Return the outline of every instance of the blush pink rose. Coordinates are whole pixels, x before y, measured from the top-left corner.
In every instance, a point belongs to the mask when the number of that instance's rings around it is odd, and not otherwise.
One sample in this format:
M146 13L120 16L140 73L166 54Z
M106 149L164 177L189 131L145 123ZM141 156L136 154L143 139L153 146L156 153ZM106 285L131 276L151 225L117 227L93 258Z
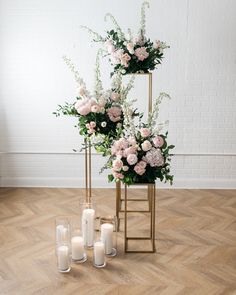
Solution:
M141 160L141 161L136 164L143 168L146 168L147 164L146 162Z
M95 104L96 105L91 106L91 112L96 113L100 112L100 108L99 105Z
M114 170L119 171L121 170L123 166L123 162L119 159L115 159L117 160L114 160L112 165L114 169Z
M131 58L129 54L127 53L123 54L122 54L120 58L121 64L125 66L123 67L128 67L128 62Z
M124 157L128 157L128 155L132 154L136 154L137 152L136 146L132 146L130 147L125 149L124 152Z
M91 107L95 104L97 103L91 98L89 97L85 97L82 99L78 100L75 104L75 108L79 114L84 116L91 112Z
M147 128L141 128L140 131L142 137L144 138L148 137L151 133L149 129Z
M135 53L133 53L137 56L138 60L143 61L145 59L149 56L149 53L147 52L145 47L142 47L135 49Z
M107 114L109 118L112 122L117 122L121 120L121 108L119 107L112 107L107 110Z
M141 145L143 151L147 151L151 149L152 148L152 144L149 142L151 141L145 140Z
M157 147L162 147L164 143L164 141L163 137L159 136L157 136L153 138L153 144Z
M141 166L137 164L136 166L135 164L134 171L139 175L143 175L145 173L146 169L141 167Z
M161 46L161 41L159 40L155 40L154 45L153 43L153 48L156 49L160 48Z
M128 50L130 54L134 54L134 46L133 42L129 42L127 45L127 50Z
M120 94L116 92L112 92L111 97L112 100L116 102L119 101L120 97Z
M124 177L124 175L123 174L118 172L114 170L112 170L112 175L113 173L114 178L119 179L123 179Z
M127 157L127 161L129 165L133 165L137 163L138 159L136 154L129 154Z
M95 128L96 127L96 123L93 121L92 120L89 124L91 128Z

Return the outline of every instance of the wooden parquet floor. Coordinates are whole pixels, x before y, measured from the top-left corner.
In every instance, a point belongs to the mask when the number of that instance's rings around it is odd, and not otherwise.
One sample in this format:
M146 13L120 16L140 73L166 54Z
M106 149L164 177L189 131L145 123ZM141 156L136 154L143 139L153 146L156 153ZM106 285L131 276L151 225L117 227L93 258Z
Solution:
M236 190L157 190L156 235L156 242L157 252L153 254L123 254L123 233L119 233L118 244L118 256L109 260L106 269L95 269L92 265L92 252L88 254L88 262L82 265L74 265L70 274L61 274L57 272L54 250L54 225L55 217L61 215L76 215L79 211L79 198L83 197L83 191L78 189L19 188L15 189L1 188L0 195L0 294L14 295L43 294L71 294L88 295L99 294L115 295L146 294L175 295L196 294L200 295L223 294L236 294ZM110 214L115 212L115 190L109 189L95 189L93 197L101 214ZM140 220L140 229L143 225Z

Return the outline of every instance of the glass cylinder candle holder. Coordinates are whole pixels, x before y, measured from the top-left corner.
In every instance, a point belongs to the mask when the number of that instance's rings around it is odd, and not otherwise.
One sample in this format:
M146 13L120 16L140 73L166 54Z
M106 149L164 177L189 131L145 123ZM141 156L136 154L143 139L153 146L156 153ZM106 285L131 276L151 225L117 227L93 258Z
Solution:
M58 271L64 273L70 272L71 266L70 243L70 228L69 219L65 217L57 217L56 220L55 230L56 234L56 251L57 263Z
M81 225L80 218L77 216L71 218L71 253L72 261L76 263L83 263L87 260L87 256L86 251L84 245L84 240L81 229Z
M101 241L104 243L105 247L105 254L108 256L112 257L116 256L117 252L117 217L115 216L103 216L101 217L100 218L100 223Z
M93 265L97 268L104 268L106 265L105 248L105 247L104 243L100 240L96 240L94 244L93 253Z
M87 248L92 248L94 244L95 221L95 206L94 202L82 202L80 203L81 217L81 224L82 236L84 240L84 246Z

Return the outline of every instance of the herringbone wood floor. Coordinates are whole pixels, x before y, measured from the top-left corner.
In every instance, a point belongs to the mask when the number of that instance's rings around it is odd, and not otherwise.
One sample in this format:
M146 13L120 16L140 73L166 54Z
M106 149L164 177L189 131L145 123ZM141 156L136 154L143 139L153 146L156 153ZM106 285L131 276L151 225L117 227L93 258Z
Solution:
M73 215L78 213L78 199L83 196L83 191L78 189L55 189L19 188L17 189L0 189L0 294L64 294L115 294L154 294L169 295L176 294L180 295L189 294L209 295L214 294L236 294L236 191L230 190L157 190L156 235L157 252L153 254L123 254L122 232L119 236L118 243L119 254L116 258L109 260L106 269L95 269L91 264L92 253L89 253L89 261L82 265L74 265L70 274L61 274L57 272L54 254L54 220L57 215ZM115 212L115 190L95 189L93 197L101 214ZM141 221L139 225L141 229L145 225Z

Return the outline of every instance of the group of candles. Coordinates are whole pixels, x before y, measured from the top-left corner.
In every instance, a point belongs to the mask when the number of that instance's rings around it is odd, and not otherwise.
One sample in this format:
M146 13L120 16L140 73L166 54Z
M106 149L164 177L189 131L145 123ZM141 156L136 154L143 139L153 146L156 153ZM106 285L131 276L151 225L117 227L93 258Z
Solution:
M61 222L57 222L56 229L56 250L58 269L61 272L69 272L70 268L71 260L77 263L82 263L87 260L86 249L93 249L93 266L100 268L105 267L106 263L106 256L116 256L116 251L113 239L114 223L106 221L100 225L100 236L96 241L95 232L95 210L92 208L86 208L82 210L81 223L81 230L74 226L68 222L63 221Z

